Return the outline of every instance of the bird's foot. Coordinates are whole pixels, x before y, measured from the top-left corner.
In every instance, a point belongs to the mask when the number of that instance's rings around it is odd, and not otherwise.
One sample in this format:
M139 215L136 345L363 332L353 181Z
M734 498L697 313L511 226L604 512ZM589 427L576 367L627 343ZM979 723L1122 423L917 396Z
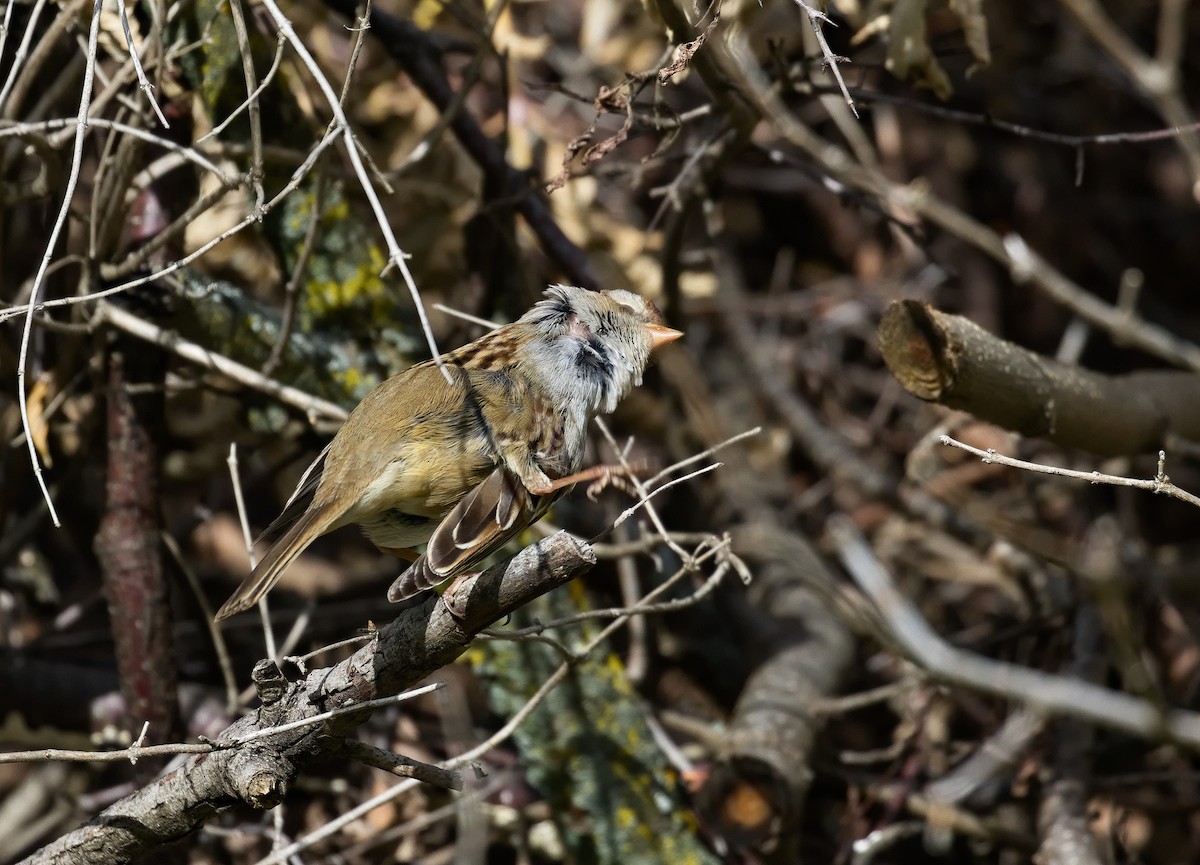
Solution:
M481 571L472 571L457 575L441 593L441 599L447 610L456 621L463 623L465 619L467 597L462 596L460 589L467 580L478 576Z

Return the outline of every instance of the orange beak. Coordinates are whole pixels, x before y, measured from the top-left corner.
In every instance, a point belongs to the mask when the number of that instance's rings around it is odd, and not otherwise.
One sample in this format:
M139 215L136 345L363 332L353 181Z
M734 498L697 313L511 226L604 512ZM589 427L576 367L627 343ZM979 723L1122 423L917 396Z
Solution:
M683 332L658 324L648 324L644 325L650 336L652 350L657 349L683 336Z

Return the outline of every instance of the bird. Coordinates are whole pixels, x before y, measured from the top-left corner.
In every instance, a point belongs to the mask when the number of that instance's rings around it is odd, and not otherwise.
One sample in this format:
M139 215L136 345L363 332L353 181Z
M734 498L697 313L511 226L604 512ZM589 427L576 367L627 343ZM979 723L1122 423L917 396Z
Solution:
M375 547L412 563L389 587L388 601L399 602L457 577L461 578L547 512L551 504L577 482L609 479L616 470L608 465L582 469L587 425L598 414L609 413L642 378L652 351L681 337L682 332L666 326L654 302L624 289L596 291L569 285L550 285L537 303L517 321L500 327L440 358L415 365L377 385L358 405L304 475L280 517L265 532L272 536L290 524L215 615L216 622L253 607L274 585L288 566L318 537L343 526L357 523ZM423 554L413 548L428 543Z

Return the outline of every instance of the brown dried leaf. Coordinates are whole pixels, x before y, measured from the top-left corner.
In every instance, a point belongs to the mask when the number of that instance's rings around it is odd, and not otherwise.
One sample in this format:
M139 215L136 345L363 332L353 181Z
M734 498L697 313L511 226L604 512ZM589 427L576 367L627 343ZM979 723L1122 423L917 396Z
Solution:
M34 446L46 467L52 467L52 460L48 439L49 424L46 415L46 408L52 396L54 379L52 373L46 372L39 376L33 385L27 397L27 406L30 433Z
M694 55L710 36L720 19L719 7L714 13L712 20L695 40L679 45L675 52L675 60L669 65L659 70L657 76L659 85L664 85L670 82L672 78L687 67Z

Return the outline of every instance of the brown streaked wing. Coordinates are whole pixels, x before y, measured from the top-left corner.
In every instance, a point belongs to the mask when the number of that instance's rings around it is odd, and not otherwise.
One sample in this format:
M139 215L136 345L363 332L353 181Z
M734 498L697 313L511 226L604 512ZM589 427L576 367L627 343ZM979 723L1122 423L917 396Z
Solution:
M468 370L483 371L495 371L511 367L515 359L514 350L527 331L524 325L516 322L500 327L459 348L443 354L443 361L450 365L456 365ZM424 362L431 365L433 361Z
M455 506L436 528L423 555L394 581L388 592L388 600L396 603L467 571L501 548L513 537L543 514L557 495L538 497L532 496L520 481L508 471L498 467Z

